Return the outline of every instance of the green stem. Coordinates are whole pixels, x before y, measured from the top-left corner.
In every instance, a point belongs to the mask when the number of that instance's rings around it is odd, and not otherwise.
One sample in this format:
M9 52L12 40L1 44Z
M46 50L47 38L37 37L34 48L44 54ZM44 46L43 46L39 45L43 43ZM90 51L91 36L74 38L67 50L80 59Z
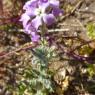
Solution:
M46 23L45 25L44 21L41 27L41 32L42 44L45 45L44 41L45 42L46 41L45 34L47 30Z

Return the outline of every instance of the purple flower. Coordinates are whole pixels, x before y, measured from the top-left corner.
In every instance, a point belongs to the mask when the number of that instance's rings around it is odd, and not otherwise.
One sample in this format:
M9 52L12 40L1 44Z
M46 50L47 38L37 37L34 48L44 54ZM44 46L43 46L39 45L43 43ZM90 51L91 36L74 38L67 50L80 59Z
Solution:
M36 2L36 4L34 4L34 6L31 6L30 7L28 6L26 7L26 13L28 16L31 16L31 18L33 18L30 23L32 23L36 29L38 29L40 25L41 26L42 25L42 22L46 23L48 25L52 24L53 23L55 22L55 16L51 13L48 14L46 13L46 9L49 6L49 3L43 3L43 2ZM33 5L34 2L31 2L31 5ZM27 6L26 5L24 7ZM30 4L29 4L30 5ZM33 17L34 17L34 18ZM50 19L50 20L49 19ZM49 20L49 21L48 21Z
M25 10L25 14L27 14L27 16L25 15L21 17L23 18L21 18L23 22L23 25L26 26L27 26L28 23L27 22L29 21L31 22L28 22L33 24L32 25L37 29L44 23L41 22L43 22L48 25L49 25L53 24L56 20L56 17L54 16L58 16L61 12L59 8L59 1L57 0L30 0L32 1L28 1L24 6L23 9ZM46 11L49 6L50 8L51 6L52 10L50 13L46 12ZM29 17L31 18L31 21L30 20ZM27 20L24 19L25 17L26 19Z
M47 25L49 25L53 24L56 20L56 16L58 16L61 12L62 14L62 12L59 7L59 1L57 0L31 0L27 2L26 3L23 8L25 11L25 12L21 17L20 21L22 21L24 29L25 29L26 33L27 33L33 36L32 40L33 38L33 40L36 39L36 40L40 37L36 36L37 32L38 28L43 25L43 23ZM47 12L48 8L50 8L49 12L48 10ZM34 33L35 31L36 33ZM32 34L33 33L35 34Z

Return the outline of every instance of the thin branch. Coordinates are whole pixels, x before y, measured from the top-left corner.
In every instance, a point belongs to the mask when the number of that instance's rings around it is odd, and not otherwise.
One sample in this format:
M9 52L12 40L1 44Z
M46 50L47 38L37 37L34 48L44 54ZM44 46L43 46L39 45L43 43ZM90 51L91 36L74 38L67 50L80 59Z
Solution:
M49 29L48 32L61 32L70 31L70 29L66 28L64 29ZM7 31L11 32L15 32L19 31L20 32L24 32L24 30L22 29L10 29ZM38 32L41 32L39 29Z
M84 46L85 45L92 43L95 41L95 39L93 40L87 41L76 47L74 49L70 51L71 53L80 48Z
M71 15L77 10L75 9L78 9L83 2L85 0L80 0L76 5L71 11L70 13L66 14L66 15L61 17L60 20L61 21Z
M33 49L35 46L36 48L37 43L35 44L34 44L30 42L31 43L27 43L22 46L21 46L15 50L7 53L8 52L1 52L0 54L0 58L4 58L8 56L12 56L10 55L15 54L18 52L23 51L21 50Z

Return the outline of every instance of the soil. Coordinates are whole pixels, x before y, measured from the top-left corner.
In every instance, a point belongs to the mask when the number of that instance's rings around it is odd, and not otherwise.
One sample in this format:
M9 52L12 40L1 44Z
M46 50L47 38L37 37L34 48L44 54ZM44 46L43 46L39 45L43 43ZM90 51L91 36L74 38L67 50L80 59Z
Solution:
M53 36L50 37L54 40L50 42L56 46L58 57L52 60L49 67L52 70L56 71L54 78L55 82L59 86L56 88L61 90L56 90L54 95L94 95L95 93L95 75L92 76L94 77L89 77L88 69L88 65L93 63L94 68L95 59L95 39L93 42L87 35L87 30L86 26L90 23L95 23L95 0L60 0L61 4L61 8L63 9L64 13L64 14L59 17L58 21L54 26L50 27L49 26L49 30L53 30L54 32L48 34ZM25 68L31 64L32 60L32 52L30 48L28 47L30 46L33 48L35 48L37 44L31 44L31 40L29 36L21 31L19 33L18 29L20 30L22 27L18 20L22 12L21 8L24 4L25 0L22 3L22 0L10 0L10 4L6 6L6 2L9 0L1 0L0 3L3 7L0 7L0 11L1 16L0 21L1 26L0 27L0 95L16 95L7 90L7 85L10 84L15 88L16 84L16 81L20 80L21 74L20 72L24 70L24 68ZM90 50L89 54L87 50L85 53L79 53L84 49L83 47L87 46ZM18 5L18 9L16 11L12 9L15 8L14 3ZM90 59L90 56L93 56L94 58ZM9 10L5 7L9 6ZM87 57L85 57L87 51ZM16 19L14 21L13 17L14 18Z

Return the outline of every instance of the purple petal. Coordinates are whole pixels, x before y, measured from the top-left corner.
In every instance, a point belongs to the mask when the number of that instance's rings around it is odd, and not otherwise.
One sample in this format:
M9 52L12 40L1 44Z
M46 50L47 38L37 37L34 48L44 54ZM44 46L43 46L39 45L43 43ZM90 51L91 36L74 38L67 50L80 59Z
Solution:
M50 25L54 23L55 22L55 18L53 14L47 14L49 15L45 14L43 17L43 21L48 25Z
M27 24L30 19L30 18L25 12L21 17L20 21L24 22L23 23L23 25L25 28Z
M60 16L58 15L63 14L63 11L57 7L54 7L52 11L52 12L54 15L55 16Z
M27 15L32 17L36 16L35 13L35 9L33 8L26 11L26 13Z
M44 2L41 0L43 2L39 2L39 7L43 10L45 11L47 7L48 8L50 4L48 3L50 2L46 2L49 0L45 0Z
M40 37L39 35L38 35L34 32L32 32L31 39L33 42L38 42L38 41Z
M49 1L47 0L40 0L40 2L47 3Z
M31 22L33 26L37 29L38 29L41 24L42 26L42 20L41 16L37 16L31 21L33 22Z
M49 1L51 5L55 7L59 7L59 1L57 0L51 0Z
M33 32L37 32L37 31L34 26L33 26L31 22L29 22L25 28L25 32L28 34L31 34Z
M36 8L38 0L31 0L27 2L26 2L24 6L23 7L24 10L27 10L34 7Z

